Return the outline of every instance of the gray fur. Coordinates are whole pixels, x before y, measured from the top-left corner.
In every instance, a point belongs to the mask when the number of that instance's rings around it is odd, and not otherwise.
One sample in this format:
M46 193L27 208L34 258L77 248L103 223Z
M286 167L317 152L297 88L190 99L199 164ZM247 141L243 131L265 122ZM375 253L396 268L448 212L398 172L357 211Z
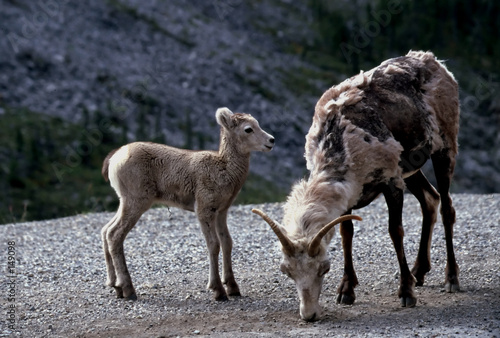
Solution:
M228 108L219 108L216 113L216 120L221 127L219 151L195 151L175 148L160 144L144 142L130 143L110 153L104 161L102 172L116 192L120 200L120 205L116 215L101 231L108 275L107 285L114 287L119 298L136 299L136 294L126 265L123 247L123 243L127 234L134 226L142 214L156 202L196 212L197 216L208 247L210 263L210 270L208 288L214 291L215 300L227 300L227 294L235 296L240 294L231 266L232 241L226 223L228 209L238 194L248 174L251 151L270 151L274 145L274 138L262 130L256 120L248 114L232 113ZM218 267L218 257L221 246L223 257L223 278L221 282ZM227 293L223 286L223 281L227 287Z

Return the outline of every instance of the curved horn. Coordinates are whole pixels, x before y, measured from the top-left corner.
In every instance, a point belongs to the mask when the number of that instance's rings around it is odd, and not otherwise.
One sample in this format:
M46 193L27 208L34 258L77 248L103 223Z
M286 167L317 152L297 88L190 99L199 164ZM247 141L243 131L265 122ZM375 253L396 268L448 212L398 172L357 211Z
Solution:
M293 255L293 254L295 250L293 244L287 236L283 233L277 223L274 221L262 211L258 209L252 209L252 212L262 217L270 226L274 232L277 236L282 245L283 249L286 254L290 256Z
M349 220L355 220L362 221L361 217L354 215L344 215L332 221L323 227L316 235L310 243L308 249L308 254L312 257L316 256L318 253L319 246L323 237L336 225L342 222Z

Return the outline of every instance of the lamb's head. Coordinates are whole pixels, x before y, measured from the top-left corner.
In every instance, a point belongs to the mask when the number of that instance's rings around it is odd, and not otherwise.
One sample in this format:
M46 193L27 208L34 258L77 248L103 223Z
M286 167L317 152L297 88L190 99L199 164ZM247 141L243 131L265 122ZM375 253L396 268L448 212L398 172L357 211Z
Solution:
M238 113L233 113L227 108L219 108L216 113L216 118L217 122L222 128L222 138L230 138L233 145L237 147L243 153L248 153L254 151L262 151L266 152L272 150L274 143L274 137L261 129L257 120L248 114Z
M260 210L256 209L251 210L260 216L268 223L279 239L282 247L283 258L279 269L294 281L298 292L300 303L300 315L303 320L310 321L314 321L319 319L321 315L321 308L319 304L319 298L325 274L330 270L330 262L327 253L327 245L323 239L328 232L333 229L335 225L347 220L361 220L360 216L350 215L342 216L332 221L320 229L312 238L306 237L294 240L287 235L284 227L280 225Z

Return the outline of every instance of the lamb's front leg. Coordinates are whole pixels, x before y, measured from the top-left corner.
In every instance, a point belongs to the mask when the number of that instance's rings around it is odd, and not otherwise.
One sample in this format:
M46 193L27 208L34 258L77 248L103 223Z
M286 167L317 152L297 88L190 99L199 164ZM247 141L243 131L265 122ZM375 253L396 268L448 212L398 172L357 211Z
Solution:
M204 208L199 206L197 212L198 218L205 238L208 251L209 261L209 280L207 288L213 291L215 300L220 301L226 301L228 298L219 275L218 259L220 248L219 240L217 235L216 222L216 208L208 207Z
M222 282L226 285L227 289L227 293L231 296L241 296L241 294L238 285L235 280L232 265L231 255L233 242L228 229L227 224L227 214L228 210L227 209L223 211L220 211L217 217L217 234L222 248L223 264L223 275Z

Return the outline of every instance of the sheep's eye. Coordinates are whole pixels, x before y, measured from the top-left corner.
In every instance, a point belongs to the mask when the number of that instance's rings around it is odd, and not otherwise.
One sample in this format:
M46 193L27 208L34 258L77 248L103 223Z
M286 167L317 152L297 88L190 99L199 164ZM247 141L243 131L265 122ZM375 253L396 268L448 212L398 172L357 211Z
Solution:
M253 131L253 129L251 127L247 127L243 130L247 133L252 133Z
M327 273L330 269L330 263L329 261L325 261L320 264L320 265L318 273L318 276L321 277Z

